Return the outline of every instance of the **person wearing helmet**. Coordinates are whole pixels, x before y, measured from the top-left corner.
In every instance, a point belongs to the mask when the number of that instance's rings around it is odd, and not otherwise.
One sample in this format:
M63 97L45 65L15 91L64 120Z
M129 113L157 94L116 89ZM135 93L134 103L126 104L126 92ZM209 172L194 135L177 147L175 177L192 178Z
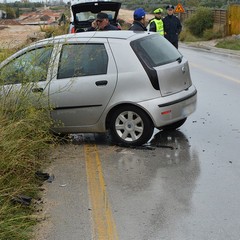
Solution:
M164 35L163 23L161 15L163 11L163 9L159 8L158 8L153 11L153 12L155 16L151 21L150 19L149 26L149 31L156 32L157 32L161 35Z
M164 36L169 42L171 42L178 50L178 38L180 33L182 29L182 26L180 21L174 14L174 6L172 5L167 5L166 8L167 12L167 16L164 18L163 18Z
M146 21L145 16L146 14L143 8L139 8L135 10L133 16L134 20L132 25L129 29L129 30L136 31L147 31L147 29L145 25L146 25Z

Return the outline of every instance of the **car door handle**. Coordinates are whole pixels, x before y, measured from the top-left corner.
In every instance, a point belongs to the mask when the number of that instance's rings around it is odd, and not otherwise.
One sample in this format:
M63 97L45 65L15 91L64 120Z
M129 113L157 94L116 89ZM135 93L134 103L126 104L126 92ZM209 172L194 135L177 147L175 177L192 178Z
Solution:
M107 85L108 81L104 80L100 81L95 82L96 86L102 86L105 85L103 86Z
M33 88L32 91L34 93L43 92L44 89L42 88Z

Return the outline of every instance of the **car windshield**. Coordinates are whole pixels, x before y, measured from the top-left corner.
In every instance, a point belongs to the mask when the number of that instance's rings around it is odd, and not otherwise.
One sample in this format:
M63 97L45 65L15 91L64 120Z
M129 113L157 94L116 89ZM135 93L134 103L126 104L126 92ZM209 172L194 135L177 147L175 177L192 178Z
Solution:
M134 51L140 59L146 63L151 67L155 67L170 63L178 60L182 58L182 56L180 52L174 47L163 37L158 34L154 34L154 35L139 39L132 42L131 45Z
M79 12L81 13L76 13L76 20L79 21L87 21L96 19L97 13L87 12ZM110 21L111 20L114 18L115 14L115 12L113 11L105 11L105 13L107 13Z

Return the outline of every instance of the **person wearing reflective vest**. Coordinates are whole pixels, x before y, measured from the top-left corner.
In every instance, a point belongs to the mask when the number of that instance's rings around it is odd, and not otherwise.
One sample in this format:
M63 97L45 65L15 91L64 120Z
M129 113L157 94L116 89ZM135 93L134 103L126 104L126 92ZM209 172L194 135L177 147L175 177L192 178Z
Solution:
M161 15L163 11L163 9L159 8L158 8L153 11L153 12L155 16L156 17L151 20L150 19L149 26L149 31L157 32L161 35L163 36L164 35L164 31L162 18Z

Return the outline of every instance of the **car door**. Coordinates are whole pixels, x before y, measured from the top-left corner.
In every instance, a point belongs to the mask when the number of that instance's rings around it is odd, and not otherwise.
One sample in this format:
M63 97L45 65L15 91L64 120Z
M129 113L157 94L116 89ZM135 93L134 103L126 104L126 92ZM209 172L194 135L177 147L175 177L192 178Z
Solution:
M50 85L50 98L53 109L52 114L53 119L63 128L68 128L68 131L73 131L77 128L90 126L96 124L107 105L115 89L117 78L117 71L113 57L107 42L107 40L103 40L99 43L92 39L85 43L67 43L62 45L60 50L59 55L56 59L55 70L55 74Z

